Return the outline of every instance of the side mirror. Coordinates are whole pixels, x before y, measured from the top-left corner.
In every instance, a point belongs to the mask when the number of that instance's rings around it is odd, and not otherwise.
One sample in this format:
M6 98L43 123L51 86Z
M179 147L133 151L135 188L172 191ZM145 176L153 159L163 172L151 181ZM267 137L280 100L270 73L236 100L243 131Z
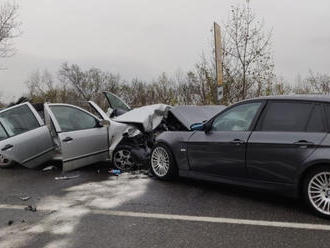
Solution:
M204 123L195 123L191 125L190 128L192 131L200 131L204 130Z
M207 133L211 130L212 126L212 121L208 121L210 122L206 122L204 125L204 128L203 129L205 133Z
M100 128L101 127L110 127L111 124L109 120L103 120L99 121Z

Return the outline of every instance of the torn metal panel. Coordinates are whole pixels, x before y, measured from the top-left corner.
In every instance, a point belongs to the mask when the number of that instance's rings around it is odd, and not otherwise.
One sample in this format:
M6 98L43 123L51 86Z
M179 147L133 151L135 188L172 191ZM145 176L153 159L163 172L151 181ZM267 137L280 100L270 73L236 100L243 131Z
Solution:
M120 123L112 120L95 102L91 101L89 101L89 103L94 110L98 112L101 117L105 120L106 120L110 121L110 125L108 129L109 147L109 159L112 160L113 153L118 145L122 140L124 136L123 135L130 132L130 135L133 136L137 135L139 133L133 133L137 131L138 131L134 126L123 123Z
M113 153L118 145L122 140L124 136L122 135L129 132L128 131L128 130L135 127L129 125L112 121L110 126L109 129L109 143L110 145L109 150L109 154L110 160L112 160L113 154Z

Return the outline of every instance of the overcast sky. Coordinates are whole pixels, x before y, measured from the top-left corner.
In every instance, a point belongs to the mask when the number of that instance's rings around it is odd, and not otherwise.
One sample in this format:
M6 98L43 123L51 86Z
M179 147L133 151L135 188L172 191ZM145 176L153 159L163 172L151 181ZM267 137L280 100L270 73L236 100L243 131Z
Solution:
M17 54L12 58L0 60L0 64L8 70L0 70L0 91L7 101L11 100L21 95L24 91L25 86L24 82L33 71L47 69L51 72L56 72L63 62L79 64L84 68L95 67L114 73L120 73L123 79L131 79L136 77L150 81L162 72L174 73L178 70L188 70L198 61L203 51L208 53L211 40L210 30L214 21L224 23L228 18L231 4L244 3L244 0L15 0L20 6L20 19L23 24L21 28L23 32L22 36L16 40ZM330 69L330 0L251 0L251 5L256 11L258 16L264 19L268 29L273 27L273 47L277 73L292 82L299 73L303 75L310 69L315 71L327 73Z

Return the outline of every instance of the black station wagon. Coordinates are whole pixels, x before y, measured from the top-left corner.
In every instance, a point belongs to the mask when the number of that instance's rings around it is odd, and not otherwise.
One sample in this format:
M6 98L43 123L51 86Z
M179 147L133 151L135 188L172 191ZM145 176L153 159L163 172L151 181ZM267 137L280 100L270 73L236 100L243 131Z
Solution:
M295 197L302 196L313 210L324 217L330 217L330 97L324 96L278 96L258 98L237 103L227 108L208 121L192 125L191 132L165 132L157 137L157 142L151 154L151 169L155 176L161 179L168 179L178 175L181 176L230 183L276 191L280 193Z

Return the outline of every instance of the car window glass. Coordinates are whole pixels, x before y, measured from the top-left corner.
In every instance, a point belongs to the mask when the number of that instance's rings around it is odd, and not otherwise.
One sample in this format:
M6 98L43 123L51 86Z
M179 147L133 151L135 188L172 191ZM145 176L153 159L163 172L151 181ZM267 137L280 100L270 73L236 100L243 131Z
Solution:
M248 130L261 104L260 102L256 102L254 103L242 104L231 109L222 114L215 118L214 122L212 124L212 130L215 131L244 131Z
M112 109L120 109L125 111L129 111L131 109L127 106L128 105L124 103L120 98L115 95L111 93L107 92L108 93L105 93L107 98L108 98L109 101Z
M8 136L4 129L2 125L0 123L0 141L5 139L9 137Z
M330 129L330 104L325 104L326 112L327 123L328 125L328 129Z
M85 101L78 101L70 103L71 104L81 108L89 112L90 113L91 113L100 119L102 119L102 117L98 111L91 106L89 102Z
M312 103L283 102L270 102L260 122L257 127L257 131L284 131L301 132L305 131L305 128L311 112L313 105Z
M71 131L87 129L94 128L97 126L97 120L91 115L79 109L68 106L49 106L52 111L59 125L64 132Z
M316 105L314 108L308 123L307 126L306 131L309 132L325 132L325 127L322 118L322 109L320 105Z
M4 112L0 113L0 121L5 129L9 135L10 136L14 136L40 127L40 126L35 116L31 110L27 105L21 105L23 106L16 107L12 109L10 109Z

